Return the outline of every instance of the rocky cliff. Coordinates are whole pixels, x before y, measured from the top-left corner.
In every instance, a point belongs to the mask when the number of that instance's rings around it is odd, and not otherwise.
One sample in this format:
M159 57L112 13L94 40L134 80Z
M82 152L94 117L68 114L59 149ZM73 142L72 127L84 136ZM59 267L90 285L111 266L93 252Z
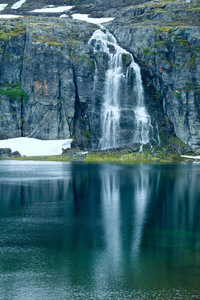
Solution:
M65 21L57 19L36 19L29 18L23 21L7 21L1 22L0 41L0 82L1 86L0 91L0 135L1 139L21 136L36 137L42 139L55 139L68 138L75 135L84 137L89 132L88 117L90 102L93 86L94 68L93 53L88 45L88 41L96 26L90 24L72 21Z
M44 139L56 139L74 137L75 144L84 148L89 147L93 138L91 114L92 95L95 73L95 62L99 63L104 69L105 58L103 54L95 57L92 47L87 44L92 34L98 26L83 22L67 19L36 17L31 16L18 20L0 21L0 139L22 136L34 137ZM179 137L183 142L191 147L196 153L200 153L200 54L199 1L118 1L116 6L116 1L111 1L110 5L104 5L104 1L86 1L80 1L73 11L92 13L93 16L116 17L115 20L105 25L116 37L120 46L129 51L141 67L147 107L152 119L152 123L159 131L162 142L165 146L173 144L175 136ZM68 5L74 5L72 0ZM98 90L101 94L101 84Z
M146 93L146 98L148 106L152 116L158 121L163 136L167 137L169 131L164 124L169 120L173 125L176 134L183 142L192 147L193 150L199 153L200 149L200 31L199 22L200 18L199 1L159 1L141 5L132 6L124 10L123 17L119 20L112 23L109 27L116 37L121 45L130 51L141 66Z

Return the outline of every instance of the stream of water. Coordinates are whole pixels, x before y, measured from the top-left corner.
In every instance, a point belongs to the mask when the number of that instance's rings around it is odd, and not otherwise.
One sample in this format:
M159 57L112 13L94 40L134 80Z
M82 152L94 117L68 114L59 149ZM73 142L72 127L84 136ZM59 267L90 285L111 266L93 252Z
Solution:
M105 72L105 79L102 103L101 107L100 118L101 134L99 144L99 149L104 150L104 149L115 148L127 143L124 137L126 135L124 131L128 132L129 143L138 143L145 144L149 142L150 132L152 130L151 119L146 109L144 99L144 94L140 69L138 65L135 62L132 55L124 49L119 46L114 36L106 29L102 28L95 31L90 40L89 43L93 46L95 54L106 54L107 60L107 69ZM96 73L94 87L98 86L97 85L99 68L103 66L96 64ZM94 109L95 111L95 103L93 103ZM94 89L94 93L97 91Z

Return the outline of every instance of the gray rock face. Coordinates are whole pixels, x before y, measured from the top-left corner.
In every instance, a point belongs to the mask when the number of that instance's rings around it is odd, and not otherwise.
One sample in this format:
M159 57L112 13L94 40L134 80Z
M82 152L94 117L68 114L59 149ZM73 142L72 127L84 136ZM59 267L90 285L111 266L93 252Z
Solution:
M77 23L74 21L67 21L56 19L28 19L23 22L10 21L2 22L3 28L2 35L0 38L0 98L0 139L22 136L36 137L42 139L61 139L76 135L79 130L80 134L83 138L83 128L89 131L88 114L93 85L94 67L93 54L87 42L95 29L95 25L84 23ZM82 143L80 136L79 143Z
M127 18L126 22L122 21L117 21L108 26L123 47L132 53L142 69L143 81L145 86L147 106L152 117L158 121L159 128L164 139L168 138L168 133L170 132L169 123L173 124L176 135L185 143L191 147L196 153L200 153L200 57L199 53L200 49L200 31L198 26L183 26L181 23L176 25L168 23L170 18L162 25L156 21L139 23L133 25L132 19ZM167 6L168 11L172 10L173 13L179 15L182 7L181 5L177 6L177 11L171 4ZM194 13L193 18L193 22L195 25L196 18ZM155 12L148 16L153 19ZM189 9L185 8L186 9L185 16Z
M0 158L4 158L12 156L11 155L11 149L9 148L0 148Z
M107 60L104 54L93 54L92 47L87 44L97 26L83 22L53 18L28 17L20 20L6 21L0 21L0 139L24 136L46 139L74 138L74 145L82 148L89 147L92 142L91 130L95 130L95 134L98 139L99 131L99 114L92 120L92 99L95 71L95 63L100 66L99 80L95 97L98 105L98 99L102 98L102 94ZM106 25L118 40L119 45L131 53L141 68L147 107L152 119L152 124L159 129L161 140L169 144L174 133L197 153L200 153L200 58L199 54L200 48L199 15L198 2L191 0L191 4L183 0L175 1L108 1L93 1L81 0L75 9L94 16L117 17L114 21ZM32 5L33 1L27 1L21 12ZM40 2L40 8L48 4L46 0ZM61 0L51 4L67 5ZM74 5L75 1L68 1L68 5Z

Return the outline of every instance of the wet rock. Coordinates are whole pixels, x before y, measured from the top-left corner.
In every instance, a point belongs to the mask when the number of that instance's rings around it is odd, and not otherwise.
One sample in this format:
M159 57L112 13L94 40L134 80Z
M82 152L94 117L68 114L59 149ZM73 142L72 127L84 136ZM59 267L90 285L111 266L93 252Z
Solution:
M16 157L21 157L21 154L17 151L15 151L11 153L11 157L18 158Z
M0 148L0 157L4 158L12 156L11 155L11 149L9 148Z

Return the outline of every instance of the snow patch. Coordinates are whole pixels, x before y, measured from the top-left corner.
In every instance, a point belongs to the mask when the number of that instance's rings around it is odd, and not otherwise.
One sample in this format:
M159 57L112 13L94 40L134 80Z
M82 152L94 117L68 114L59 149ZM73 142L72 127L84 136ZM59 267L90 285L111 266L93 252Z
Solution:
M184 158L195 159L200 159L200 156L190 156L186 155L182 155L180 156Z
M14 15L6 14L4 15L0 15L0 19L2 19L3 18L4 19L8 19L17 18L24 17L20 15Z
M69 10L73 8L75 6L65 6L53 7L47 6L49 7L45 7L41 9L36 9L31 12L40 13L61 13L67 10Z
M72 139L60 140L41 140L33 138L19 137L20 138L16 138L4 140L0 140L0 148L10 148L12 152L17 151L22 155L25 156L35 156L54 155L61 155L62 153L62 149L72 148L71 147L71 145Z
M12 5L11 9L17 9L21 7L26 1L27 0L21 0Z
M60 15L60 18L67 18L69 17L65 14Z
M113 20L115 19L113 18L92 18L88 17L88 14L82 14L78 13L76 14L72 14L72 18L75 19L82 20L80 21L85 21L90 23L99 24L112 21Z
M4 8L9 4L0 4L0 11L4 10Z

